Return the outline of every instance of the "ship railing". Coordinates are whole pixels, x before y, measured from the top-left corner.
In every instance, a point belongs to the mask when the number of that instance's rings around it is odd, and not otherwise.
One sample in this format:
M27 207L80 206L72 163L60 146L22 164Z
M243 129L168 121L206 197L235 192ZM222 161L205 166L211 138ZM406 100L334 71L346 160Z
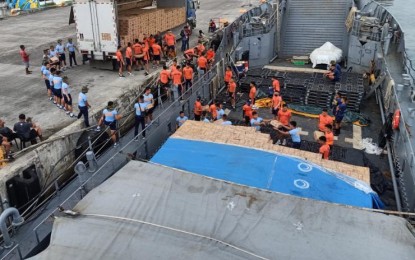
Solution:
M19 244L15 244L1 259L2 260L17 260L15 259L23 260L24 258L21 251L20 246Z
M51 231L55 217L62 215L62 211L68 209L73 209L78 202L91 190L104 181L100 175L102 171L110 171L112 175L130 161L132 155L138 160L148 161L158 150L163 144L176 130L176 119L180 111L184 111L185 115L192 119L194 118L193 110L195 101L198 96L207 101L215 99L217 95L222 87L222 80L224 76L224 70L227 65L226 59L222 59L213 66L207 73L202 76L194 83L192 88L186 91L181 97L183 101L177 100L169 104L159 105L154 112L156 116L152 123L144 129L146 132L146 139L138 143L134 142L132 138L122 145L122 147L113 154L106 154L110 157L104 160L97 171L96 171L60 204L60 206L54 210L33 229L38 244L46 237L47 231ZM142 130L137 134L141 138Z
M249 16L248 15L246 20L245 18L246 23L244 24L249 24L250 28L249 29L244 26L241 37L248 37L255 36L263 34L265 34L271 31L272 29L276 24L278 15L277 16L278 9L272 10L272 8L267 9L272 11L272 13L270 17L265 17L268 15L266 14L263 15L264 22L263 22L259 24L251 24L249 20Z

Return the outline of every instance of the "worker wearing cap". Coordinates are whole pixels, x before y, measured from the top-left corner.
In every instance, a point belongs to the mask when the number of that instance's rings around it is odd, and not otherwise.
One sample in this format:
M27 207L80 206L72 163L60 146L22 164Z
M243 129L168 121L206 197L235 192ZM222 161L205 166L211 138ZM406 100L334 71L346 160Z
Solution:
M201 98L202 97L198 96L195 102L194 107L194 115L195 121L199 121L201 120L201 116L203 111L203 108L201 102Z
M114 103L111 101L109 101L106 108L102 111L102 116L98 122L97 131L100 131L100 127L104 122L104 125L108 126L110 130L110 135L115 147L118 146L116 133L117 129L116 121L122 118L122 117L117 111L114 106Z
M80 111L77 117L79 120L82 116L83 114L84 118L84 122L86 127L90 127L89 122L88 113L88 109L91 108L87 100L87 96L86 95L88 92L88 88L87 86L83 86L81 92L78 97L78 107Z

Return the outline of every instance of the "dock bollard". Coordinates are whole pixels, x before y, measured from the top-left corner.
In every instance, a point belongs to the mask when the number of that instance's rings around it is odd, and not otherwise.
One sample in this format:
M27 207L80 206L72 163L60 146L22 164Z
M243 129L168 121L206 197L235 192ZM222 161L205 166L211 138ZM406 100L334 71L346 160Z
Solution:
M94 153L92 151L88 151L87 153L86 151L86 157L88 161L89 167L88 166L89 170L87 170L91 173L95 172L97 168L97 165Z

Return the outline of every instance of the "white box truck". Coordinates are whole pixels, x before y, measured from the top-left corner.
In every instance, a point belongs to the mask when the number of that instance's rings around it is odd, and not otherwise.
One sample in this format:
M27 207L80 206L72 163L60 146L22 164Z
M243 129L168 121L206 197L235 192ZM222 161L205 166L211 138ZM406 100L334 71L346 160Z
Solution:
M96 63L103 63L112 64L109 62L115 60L115 54L120 41L120 35L118 31L118 20L122 14L121 10L139 9L152 5L153 0L74 0L73 7L73 16L76 27L77 38L77 42L79 50L83 55L87 56L92 65L99 65ZM195 10L195 6L192 0L169 0L173 2L176 1L186 7L186 12L187 22L195 24L196 20Z

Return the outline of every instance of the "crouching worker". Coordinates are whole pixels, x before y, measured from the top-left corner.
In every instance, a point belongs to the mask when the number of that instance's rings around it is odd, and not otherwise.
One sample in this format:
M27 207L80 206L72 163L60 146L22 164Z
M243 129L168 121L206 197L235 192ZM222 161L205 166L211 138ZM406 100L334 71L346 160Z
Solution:
M117 120L121 119L122 115L118 114L118 113L114 107L114 103L110 100L107 105L107 108L103 110L103 114L98 123L97 131L100 131L100 127L104 122L104 125L109 127L110 131L110 136L113 142L115 147L118 145L117 140L117 133L116 135L117 129Z

